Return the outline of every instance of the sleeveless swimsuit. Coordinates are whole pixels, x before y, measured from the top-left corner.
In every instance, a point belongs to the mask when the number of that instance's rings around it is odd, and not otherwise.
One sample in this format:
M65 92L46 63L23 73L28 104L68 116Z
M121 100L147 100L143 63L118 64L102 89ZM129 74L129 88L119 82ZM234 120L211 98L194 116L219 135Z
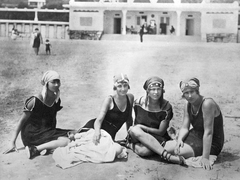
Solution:
M204 98L199 108L199 113L198 111L195 115L192 111L192 108L190 103L188 103L188 107L187 108L190 120L190 122L193 127L189 132L189 133L184 142L185 143L191 146L194 151L195 155L196 156L200 156L202 155L203 147L203 142L204 126L204 122L202 109L202 105L204 101L206 98ZM224 141L224 140L223 119L221 111L220 112L219 116L215 117L214 120L213 135L211 149L210 154L213 155L219 155L223 147Z
M115 102L113 97L111 95L114 105L113 109L107 111L107 112L101 126L101 129L103 129L108 132L111 136L114 141L117 132L128 119L131 118L131 109L130 102L128 96L126 96L127 100L127 104L126 108L124 112L120 111ZM82 127L84 128L94 128L94 123L96 119L97 118L95 118L86 123L87 124Z

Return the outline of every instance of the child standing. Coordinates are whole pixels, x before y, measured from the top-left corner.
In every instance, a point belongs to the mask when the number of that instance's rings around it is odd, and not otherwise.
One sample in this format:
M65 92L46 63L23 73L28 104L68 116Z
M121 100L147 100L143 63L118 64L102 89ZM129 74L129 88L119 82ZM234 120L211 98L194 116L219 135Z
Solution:
M45 42L46 48L46 54L49 54L50 56L51 52L51 48L50 50L51 45L49 40L47 38L46 40L46 44Z

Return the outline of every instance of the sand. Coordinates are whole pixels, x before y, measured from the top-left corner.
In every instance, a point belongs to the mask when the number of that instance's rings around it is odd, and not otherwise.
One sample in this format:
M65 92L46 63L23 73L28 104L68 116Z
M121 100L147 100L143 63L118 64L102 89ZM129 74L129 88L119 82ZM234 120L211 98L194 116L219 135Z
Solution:
M0 152L0 179L38 180L48 180L53 179L64 180L68 179L97 180L178 180L198 179L205 180L230 180L239 178L240 164L239 158L240 154L239 134L240 126L240 93L239 89L240 83L240 44L203 43L187 42L147 42L141 43L137 41L72 41L58 40L52 41L52 55L46 56L42 45L40 55L36 56L26 39L11 40L2 38L0 42L0 73ZM179 82L186 77L195 76L199 78L201 83L200 93L207 97L212 97L219 105L224 115L225 145L212 170L208 171L198 168L180 166L163 162L157 156L145 159L138 156L129 150L129 156L127 161L116 161L112 163L100 164L85 163L69 169L63 170L56 167L51 155L37 157L31 160L27 159L22 142L19 135L16 144L19 149L18 153L14 152L6 155L2 154L8 147L14 129L21 115L25 99L41 91L40 79L43 73L50 69L58 71L62 77L61 96L63 108L58 114L58 128L79 128L90 119L97 116L104 98L112 92L112 78L114 73L121 72L128 74L130 80L131 92L136 98L145 94L142 87L145 80L152 75L158 75L164 79L166 92L163 96L173 104L174 116L170 124L178 129L181 125L184 100L181 99L181 93L179 89ZM123 139L126 135L125 125L117 135L117 139Z

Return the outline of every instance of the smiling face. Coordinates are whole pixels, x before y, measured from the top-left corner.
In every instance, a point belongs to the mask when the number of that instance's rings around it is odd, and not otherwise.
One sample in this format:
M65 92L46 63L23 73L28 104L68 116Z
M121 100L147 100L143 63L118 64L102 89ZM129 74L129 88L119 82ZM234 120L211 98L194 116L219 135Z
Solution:
M129 84L124 82L123 83L119 83L115 86L116 92L120 95L126 95L128 91L129 87Z
M48 89L53 92L58 92L61 85L61 83L59 79L55 79L48 82Z
M160 87L154 86L156 87L152 87L148 89L148 95L151 99L155 100L159 100L163 93L163 89Z

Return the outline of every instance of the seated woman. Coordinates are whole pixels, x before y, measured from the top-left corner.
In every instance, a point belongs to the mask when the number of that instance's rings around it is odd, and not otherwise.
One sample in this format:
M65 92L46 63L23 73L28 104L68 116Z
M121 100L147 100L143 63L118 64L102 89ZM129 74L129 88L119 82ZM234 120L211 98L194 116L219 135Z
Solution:
M134 125L129 130L130 142L128 145L134 152L141 156L149 156L156 153L166 160L175 163L184 164L184 159L179 156L173 156L167 152L164 148L165 142L170 139L167 132L167 128L169 127L169 123L173 116L172 107L168 101L164 99L163 95L165 91L164 88L164 82L160 77L154 76L146 80L143 87L146 91L146 96L140 98L136 100L134 105L135 115L135 120Z
M114 95L111 95L106 98L102 106L99 114L97 118L95 119L90 120L87 124L82 127L85 128L93 128L95 129L95 133L93 137L93 140L95 144L99 143L101 137L101 133L100 129L104 130L110 134L113 140L115 140L115 139L116 134L125 122L128 130L131 125L132 125L132 108L134 97L132 94L128 93L129 88L130 88L129 84L129 80L126 74L119 74L114 76L114 83L113 90L115 91Z
M203 168L208 170L212 169L212 165L209 159L210 155L214 155L218 156L222 149L223 148L224 140L223 119L221 111L219 107L215 101L211 98L207 98L199 94L200 81L196 78L191 78L180 82L180 88L183 94L183 97L188 101L185 105L184 110L183 124L180 130L179 135L177 141L168 141L165 147L169 152L183 156L186 158L193 157L202 156L200 160L200 164ZM190 129L190 125L192 125L193 129Z
M26 146L26 150L28 158L31 159L38 155L46 153L46 150L50 150L59 147L66 146L70 141L68 138L68 130L56 128L56 118L57 112L62 109L60 97L60 77L58 73L54 71L48 71L42 76L41 83L43 86L42 92L37 95L32 96L26 100L24 109L23 114L13 134L12 140L10 142L10 147L4 154L8 153L12 151L18 151L15 143L19 133L21 130L21 136L24 146Z
M175 28L172 26L171 25L170 33L173 34L175 33Z

